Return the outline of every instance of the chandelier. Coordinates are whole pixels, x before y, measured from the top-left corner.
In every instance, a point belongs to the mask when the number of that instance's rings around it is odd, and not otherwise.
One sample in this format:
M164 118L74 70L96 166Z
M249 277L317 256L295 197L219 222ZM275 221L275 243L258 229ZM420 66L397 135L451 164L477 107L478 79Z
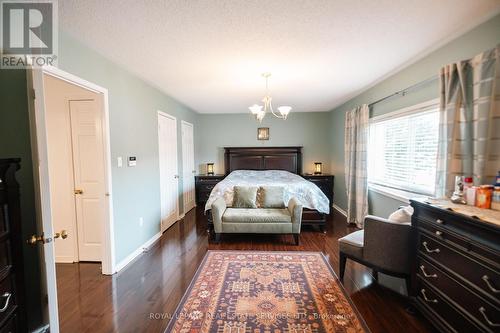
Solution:
M264 104L262 107L262 105L254 104L248 108L258 121L261 123L267 112L271 112L274 116L281 119L286 120L288 115L292 108L289 106L279 106L278 109L279 114L275 112L272 105L272 99L269 93L268 83L271 73L267 72L261 75L265 78L266 84L266 94L262 100Z

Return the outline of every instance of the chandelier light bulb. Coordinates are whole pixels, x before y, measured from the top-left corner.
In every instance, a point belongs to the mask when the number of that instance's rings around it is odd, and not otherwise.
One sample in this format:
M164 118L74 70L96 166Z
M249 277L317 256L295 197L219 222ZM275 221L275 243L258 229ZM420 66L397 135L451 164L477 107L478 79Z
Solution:
M278 110L283 117L285 119L286 119L292 108L289 106L282 106L278 107Z
M253 115L257 115L258 113L262 111L262 106L255 104L251 106L250 105L249 109Z

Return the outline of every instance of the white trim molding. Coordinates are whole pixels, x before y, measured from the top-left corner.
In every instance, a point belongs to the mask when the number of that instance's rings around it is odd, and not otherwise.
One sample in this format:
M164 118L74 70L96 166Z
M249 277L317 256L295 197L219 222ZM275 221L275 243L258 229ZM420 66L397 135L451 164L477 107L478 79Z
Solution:
M110 143L108 90L107 89L60 69L52 66L42 67L41 74L46 74L91 91L102 94L103 98L103 108L104 112L103 119L103 139L105 154L105 168L106 198L107 196L106 213L107 221L103 224L102 263L102 274L111 275L116 271L115 266L114 222L114 218L112 200L112 184L111 161L111 152ZM37 82L33 87L36 98L44 102L44 95L43 82ZM38 124L42 131L46 132L46 124Z
M332 207L336 210L341 214L346 217L347 217L347 212L343 209L334 203L332 203Z
M368 186L369 191L373 191L374 192L385 196L402 202L408 204L410 199L425 198L430 197L427 195L419 194L397 189L388 188L388 187L372 183L369 183Z
M115 273L117 273L122 270L128 265L145 252L147 252L152 245L156 243L160 238L162 236L162 232L158 232L158 233L141 245L134 251L125 258L115 265L115 269L116 269Z

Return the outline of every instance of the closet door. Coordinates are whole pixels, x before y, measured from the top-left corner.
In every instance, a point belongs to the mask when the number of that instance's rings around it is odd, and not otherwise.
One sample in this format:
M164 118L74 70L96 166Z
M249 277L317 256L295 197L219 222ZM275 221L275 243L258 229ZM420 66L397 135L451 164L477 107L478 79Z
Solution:
M195 188L194 175L195 171L194 158L194 129L192 124L184 121L183 120L181 125L182 139L182 152L183 174L183 201L184 213L186 213L192 209L195 205Z
M102 226L106 221L105 213L106 209L104 165L104 147L103 143L100 101L96 100L70 100L69 105L71 128L73 160L77 228L78 232L78 255L79 261L102 261Z
M178 220L178 183L179 179L177 163L177 125L176 118L165 113L158 111L158 127L159 149L160 188L161 212L161 232L167 229Z

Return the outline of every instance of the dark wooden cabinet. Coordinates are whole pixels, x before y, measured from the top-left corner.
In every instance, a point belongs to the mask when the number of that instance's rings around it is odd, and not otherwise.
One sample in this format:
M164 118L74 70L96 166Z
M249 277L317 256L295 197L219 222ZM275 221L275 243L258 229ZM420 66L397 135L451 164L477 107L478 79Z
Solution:
M419 311L442 332L500 332L500 227L496 225L418 201L410 201L415 210L412 219L414 249L413 258L412 289L410 293Z
M212 190L216 184L225 178L225 175L196 175L195 178L196 203L198 206L205 205Z
M15 173L20 167L20 159L0 159L0 332L22 332L26 331L26 317L24 312L23 269L20 199L19 186L15 178Z
M311 174L303 174L302 177L318 186L321 190L327 197L329 200L329 210L328 215L331 211L331 207L333 200L333 196L334 176L326 174L317 175ZM303 211L302 225L307 225L318 226L323 232L326 224L326 218L325 214L320 213L315 210L305 209Z

